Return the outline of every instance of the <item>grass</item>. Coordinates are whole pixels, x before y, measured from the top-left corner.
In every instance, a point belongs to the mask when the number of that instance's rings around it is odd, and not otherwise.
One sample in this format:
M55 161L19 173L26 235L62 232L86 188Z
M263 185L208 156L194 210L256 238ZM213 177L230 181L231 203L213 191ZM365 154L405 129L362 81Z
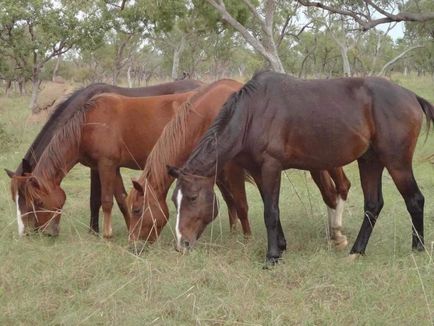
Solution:
M240 234L230 234L225 209L202 237L199 246L190 255L182 256L173 250L173 217L159 241L139 257L128 252L125 226L119 211L115 209L114 240L106 241L87 233L88 217L89 170L81 166L75 167L62 184L68 196L62 219L60 236L56 239L36 235L19 239L17 235L15 208L9 193L9 180L5 174L0 175L0 325L24 324L45 325L193 325L340 325L344 324L383 325L431 325L434 320L434 264L433 260L434 218L434 165L423 159L434 152L434 134L430 133L426 144L422 133L415 157L415 175L426 198L425 230L428 252L412 253L410 221L402 199L387 174L383 177L385 206L368 245L367 255L352 264L345 260L348 250L336 253L326 242L326 211L319 193L307 173L293 170L284 173L281 199L281 216L288 244L288 249L281 264L268 271L261 270L266 244L261 202L257 189L247 184L253 238L246 242ZM27 98L0 98L0 112L3 129L2 137L10 138L12 143L1 150L0 166L14 169L42 125L27 125ZM351 245L354 241L363 217L363 202L356 164L344 168L353 184L345 211L344 226ZM434 102L434 83L428 79L405 79L399 75L398 81ZM138 175L138 172L124 171L127 176Z

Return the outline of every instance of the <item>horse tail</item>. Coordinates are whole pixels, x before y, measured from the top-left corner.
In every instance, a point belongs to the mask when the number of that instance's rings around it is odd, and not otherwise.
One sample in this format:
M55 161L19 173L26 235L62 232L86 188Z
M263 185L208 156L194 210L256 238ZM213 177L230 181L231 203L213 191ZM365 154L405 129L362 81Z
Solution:
M416 98L419 103L420 106L425 115L427 123L427 135L429 131L430 130L431 122L434 122L434 106L429 102L425 99L421 97L416 95Z

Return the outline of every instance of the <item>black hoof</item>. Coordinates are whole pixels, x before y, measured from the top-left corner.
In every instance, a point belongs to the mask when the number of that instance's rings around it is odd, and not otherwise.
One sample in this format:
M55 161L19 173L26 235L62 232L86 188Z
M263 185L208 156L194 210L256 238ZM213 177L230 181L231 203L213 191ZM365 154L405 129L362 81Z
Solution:
M263 268L265 270L273 268L274 266L278 264L280 258L278 257L267 257L264 265Z
M412 246L412 249L416 251L419 251L420 252L425 250L424 244L420 242L418 242L418 243Z

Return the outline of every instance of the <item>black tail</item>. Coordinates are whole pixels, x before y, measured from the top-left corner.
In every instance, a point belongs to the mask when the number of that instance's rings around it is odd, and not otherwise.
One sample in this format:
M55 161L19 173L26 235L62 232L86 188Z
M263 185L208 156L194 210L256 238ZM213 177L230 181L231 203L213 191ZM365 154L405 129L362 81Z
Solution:
M434 106L429 102L423 98L416 95L417 100L419 103L426 117L427 123L427 133L429 132L431 124L431 122L434 122Z

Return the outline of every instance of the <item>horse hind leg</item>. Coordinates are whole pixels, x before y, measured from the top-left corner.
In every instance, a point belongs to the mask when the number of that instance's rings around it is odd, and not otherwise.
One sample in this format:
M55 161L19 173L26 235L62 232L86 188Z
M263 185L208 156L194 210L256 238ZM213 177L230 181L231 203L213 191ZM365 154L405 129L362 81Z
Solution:
M225 183L228 194L233 201L233 204L235 208L235 212L234 216L236 220L232 223L236 225L238 219L240 221L243 232L243 234L247 237L251 235L251 231L250 224L248 218L248 205L246 196L245 185L245 173L244 169L237 165L232 163L228 163L223 170Z
M387 168L393 180L404 200L408 211L411 217L412 225L412 246L413 250L424 251L424 225L423 221L424 207L424 197L419 188L413 174L411 163L405 168Z
M320 191L327 208L328 216L328 228L329 232L328 234L331 242L337 250L342 250L346 248L348 244L347 237L342 232L343 228L342 217L345 203L349 189L350 183L343 172L344 171L340 168L335 171L311 171L312 178L317 185Z
M101 200L102 208L104 216L103 233L104 238L112 238L112 217L113 197L115 188L116 176L116 169L111 163L103 161L99 163L98 167L101 183Z
M377 219L381 211L384 204L382 192L382 174L385 166L380 162L376 156L370 155L369 156L365 156L359 159L358 162L360 177L364 198L364 215L363 222L355 242L350 252L351 257L356 257L359 255L364 254L371 234L375 225Z

